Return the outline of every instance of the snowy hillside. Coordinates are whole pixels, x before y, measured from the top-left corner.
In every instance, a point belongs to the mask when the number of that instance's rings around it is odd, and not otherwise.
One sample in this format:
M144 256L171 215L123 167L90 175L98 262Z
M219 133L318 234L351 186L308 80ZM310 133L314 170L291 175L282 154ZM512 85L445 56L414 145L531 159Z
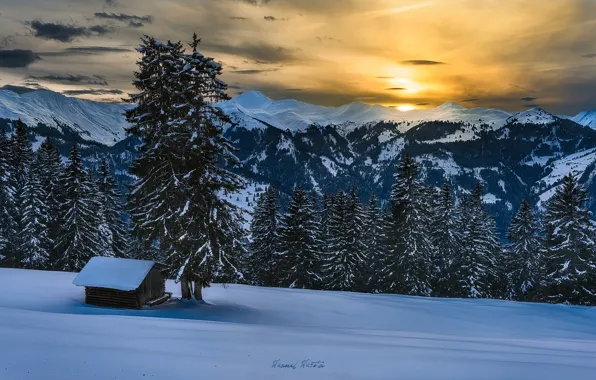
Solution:
M221 194L223 198L242 209L245 220L244 227L248 231L252 216L252 212L258 198L267 188L270 184L261 183L257 183L244 179L245 181L246 187L238 192L229 194Z
M584 150L561 158L551 163L548 168L549 172L546 176L541 179L533 189L534 193L539 194L539 200L537 205L540 209L544 208L545 202L554 195L557 186L566 174L571 173L577 178L581 178L585 175L587 170L591 170L587 174L591 183L595 173L592 171L596 163L596 148L592 149Z
M0 269L0 289L8 290L0 293L0 378L7 380L59 379L64 380L99 379L142 380L191 379L253 380L318 379L362 380L402 379L503 380L593 379L596 368L596 308L484 300L438 299L401 296L264 288L236 285L225 288L218 284L205 290L206 304L176 301L143 310L109 309L84 305L84 290L71 284L76 274ZM179 287L168 282L168 290L178 295ZM43 297L39 297L39 286L44 288Z
M69 127L76 132L85 140L98 142L110 146L125 138L124 129L127 125L123 113L126 106L117 104L94 102L66 96L50 91L33 91L22 94L7 90L0 90L0 118L12 120L21 119L29 126L35 126L39 123L56 128L61 131L64 126Z
M587 111L579 113L579 114L572 118L573 121L579 124L584 126L588 126L596 129L596 110L591 110L593 111Z
M436 108L425 110L400 111L394 108L357 102L337 107L323 107L292 100L273 101L258 91L248 91L227 102L222 103L222 108L236 120L240 125L248 129L261 128L270 125L283 130L299 131L305 129L311 125L318 125L322 126L333 125L347 127L361 125L375 121L383 121L410 122L410 126L433 120L468 122L475 124L483 123L497 127L503 126L511 114L501 110L480 108L466 108L455 103L446 103Z

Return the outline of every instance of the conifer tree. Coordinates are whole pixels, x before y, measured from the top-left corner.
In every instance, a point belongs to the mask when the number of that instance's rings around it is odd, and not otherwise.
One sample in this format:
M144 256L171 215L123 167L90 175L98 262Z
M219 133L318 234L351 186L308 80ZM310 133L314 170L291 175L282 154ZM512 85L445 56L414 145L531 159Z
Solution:
M382 243L384 239L382 226L383 216L379 207L375 193L372 193L369 202L368 206L364 211L364 219L363 242L365 249L365 254L368 264L362 271L363 280L359 290L367 292L378 292L379 288L378 273L381 273L384 256Z
M12 192L9 213L10 211L11 230L8 236L8 249L9 265L15 267L21 267L24 258L21 247L25 244L24 236L21 232L25 229L26 223L23 212L20 208L25 202L25 190L29 177L29 171L32 165L33 155L32 145L28 138L27 127L20 119L16 122L15 131L10 141L10 146L9 168L10 172L9 181L9 185Z
M595 224L591 217L591 212L587 210L586 206L588 199L587 193L571 173L564 177L563 182L556 190L555 194L547 203L544 221L546 234L545 241L545 262L546 268L545 291L546 299L552 302L588 305L596 305L596 285L594 281L596 277L596 263Z
M6 136L6 132L4 128L0 128L0 264L2 264L7 258L9 246L8 244L10 235L12 228L11 201L12 192L10 189L10 169L9 165L10 151L10 144Z
M427 232L430 221L428 217L427 203L424 198L422 183L418 177L419 171L419 165L413 158L405 153L396 174L390 197L390 212L385 227L386 243L385 247L386 251L382 275L383 291L414 295L430 296L432 269L431 257L434 248Z
M330 241L329 224L332 211L333 203L333 197L326 193L325 192L322 199L320 208L318 211L318 218L319 226L317 234L317 239L319 244L318 251L322 258L327 254L330 245Z
M96 201L97 189L90 176L83 166L76 142L71 151L68 163L63 174L62 181L64 188L63 201L61 205L61 218L64 222L59 237L56 242L56 248L60 256L58 267L63 270L70 271L80 271L92 256L101 256L100 244L98 230L99 221L97 215L98 205Z
M47 267L50 257L50 253L53 246L53 242L49 236L49 230L48 226L49 216L49 209L46 203L47 197L45 192L40 182L39 169L36 164L28 172L29 177L23 192L23 204L19 206L19 211L23 214L24 228L21 233L23 242L20 248L22 252L21 265L26 268L39 269L43 269Z
M125 254L126 258L141 260L150 260L163 263L165 261L165 257L162 256L163 252L153 245L149 244L145 241L138 238L130 238L127 246L127 250Z
M491 297L498 282L495 265L500 253L500 244L494 232L495 228L494 221L488 214L484 208L482 186L478 182L473 191L462 203L461 233L462 237L462 247L452 265L454 282L452 294L456 297L473 298L487 298Z
M462 247L461 246L462 237L458 227L460 222L456 210L452 192L449 184L445 182L442 186L436 203L434 207L432 229L433 242L436 249L435 256L433 262L435 271L433 285L433 293L435 296L446 297L452 294L451 284L453 283L453 265Z
M46 138L40 145L37 154L36 163L39 173L39 178L41 186L46 196L46 203L48 210L48 236L51 241L56 242L61 231L62 222L61 215L61 207L63 191L61 180L62 176L62 164L61 155L55 147L51 138ZM60 257L54 245L50 251L49 268L54 268Z
M108 162L104 158L101 162L99 170L99 178L97 182L98 188L98 199L99 207L98 211L99 221L99 237L102 244L102 255L114 257L126 257L128 238L122 217L123 213L123 207L121 199L121 194L109 169Z
M280 286L285 287L313 289L320 284L320 259L318 251L317 233L318 227L316 221L313 201L302 188L298 187L294 191L286 214L282 219L280 230Z
M133 85L139 90L129 99L137 105L127 113L127 119L133 126L127 131L141 140L139 155L129 171L139 179L133 185L129 197L133 234L150 245L158 245L165 255L173 276L181 285L183 298L191 298L191 288L194 283L194 297L202 300L202 288L208 286L216 274L235 260L235 255L243 255L244 236L241 228L242 216L236 207L221 196L239 190L243 185L241 180L227 169L237 163L230 144L222 135L222 127L231 121L215 104L228 98L225 92L227 85L218 78L222 69L212 58L205 57L197 50L200 40L194 34L190 52L186 53L181 42L160 43L150 36L143 37L141 46L138 50L142 55ZM228 268L240 277L235 268Z
M363 272L367 264L365 253L365 247L362 239L363 235L364 219L363 211L355 191L348 195L340 191L334 198L329 219L329 242L328 250L322 257L321 269L324 289L349 291L358 290L363 284L365 275Z
M278 246L279 242L278 229L279 218L278 207L277 192L273 186L269 186L267 190L259 196L256 206L253 212L253 217L250 228L252 237L252 241L250 245L250 251L249 272L254 283L263 286L276 286L278 282Z
M523 301L531 301L536 299L537 293L543 273L541 266L541 249L542 245L538 235L538 227L531 206L528 201L523 200L521 204L518 212L512 220L508 232L508 239L511 243L506 250L506 257L508 280L508 299Z

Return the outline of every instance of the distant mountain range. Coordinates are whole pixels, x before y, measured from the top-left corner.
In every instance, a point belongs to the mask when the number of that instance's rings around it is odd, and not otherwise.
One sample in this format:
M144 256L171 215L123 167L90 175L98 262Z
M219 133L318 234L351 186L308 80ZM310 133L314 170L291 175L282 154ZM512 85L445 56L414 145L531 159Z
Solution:
M274 184L286 193L299 184L321 193L356 187L364 201L374 191L382 199L387 199L396 165L405 149L422 163L422 173L427 183L438 186L445 180L452 183L458 195L465 193L480 179L486 190L485 203L496 218L502 234L522 199L528 199L540 209L553 193L562 176L571 170L594 195L596 191L595 170L596 158L596 110L583 112L575 116L553 115L537 107L518 113L486 108L467 108L455 103L447 103L433 109L406 111L358 102L335 108L318 106L291 100L273 101L257 91L250 91L220 105L236 124L227 128L225 134L236 145L242 165L237 171L253 183L251 197L258 189L255 184ZM10 90L0 90L0 126L11 127L11 121L20 118L31 127L31 138L36 147L45 136L54 136L65 155L73 139L79 141L88 164L92 167L102 155L109 157L121 182L129 182L127 168L134 158L136 141L125 134L126 122L122 113L129 105L100 103L71 98L49 91L32 91L19 94ZM251 208L247 193L235 198L245 207ZM596 212L596 203L590 206Z

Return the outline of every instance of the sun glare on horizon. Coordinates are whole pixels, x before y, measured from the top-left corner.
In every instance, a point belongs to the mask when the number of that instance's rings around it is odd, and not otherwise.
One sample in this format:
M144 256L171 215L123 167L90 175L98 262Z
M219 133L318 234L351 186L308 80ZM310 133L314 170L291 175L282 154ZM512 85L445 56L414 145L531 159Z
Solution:
M403 104L396 107L396 109L400 111L410 111L415 109L416 108L412 105L407 104Z

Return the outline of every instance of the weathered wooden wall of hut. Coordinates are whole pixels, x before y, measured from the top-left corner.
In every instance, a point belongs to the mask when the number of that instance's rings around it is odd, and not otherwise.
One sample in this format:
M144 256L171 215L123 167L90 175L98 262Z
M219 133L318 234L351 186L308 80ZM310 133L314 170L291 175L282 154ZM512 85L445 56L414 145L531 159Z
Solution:
M138 290L128 291L124 291L113 289L104 288L86 287L85 290L85 301L86 303L98 306L113 307L123 308L140 309L145 302L141 303Z

